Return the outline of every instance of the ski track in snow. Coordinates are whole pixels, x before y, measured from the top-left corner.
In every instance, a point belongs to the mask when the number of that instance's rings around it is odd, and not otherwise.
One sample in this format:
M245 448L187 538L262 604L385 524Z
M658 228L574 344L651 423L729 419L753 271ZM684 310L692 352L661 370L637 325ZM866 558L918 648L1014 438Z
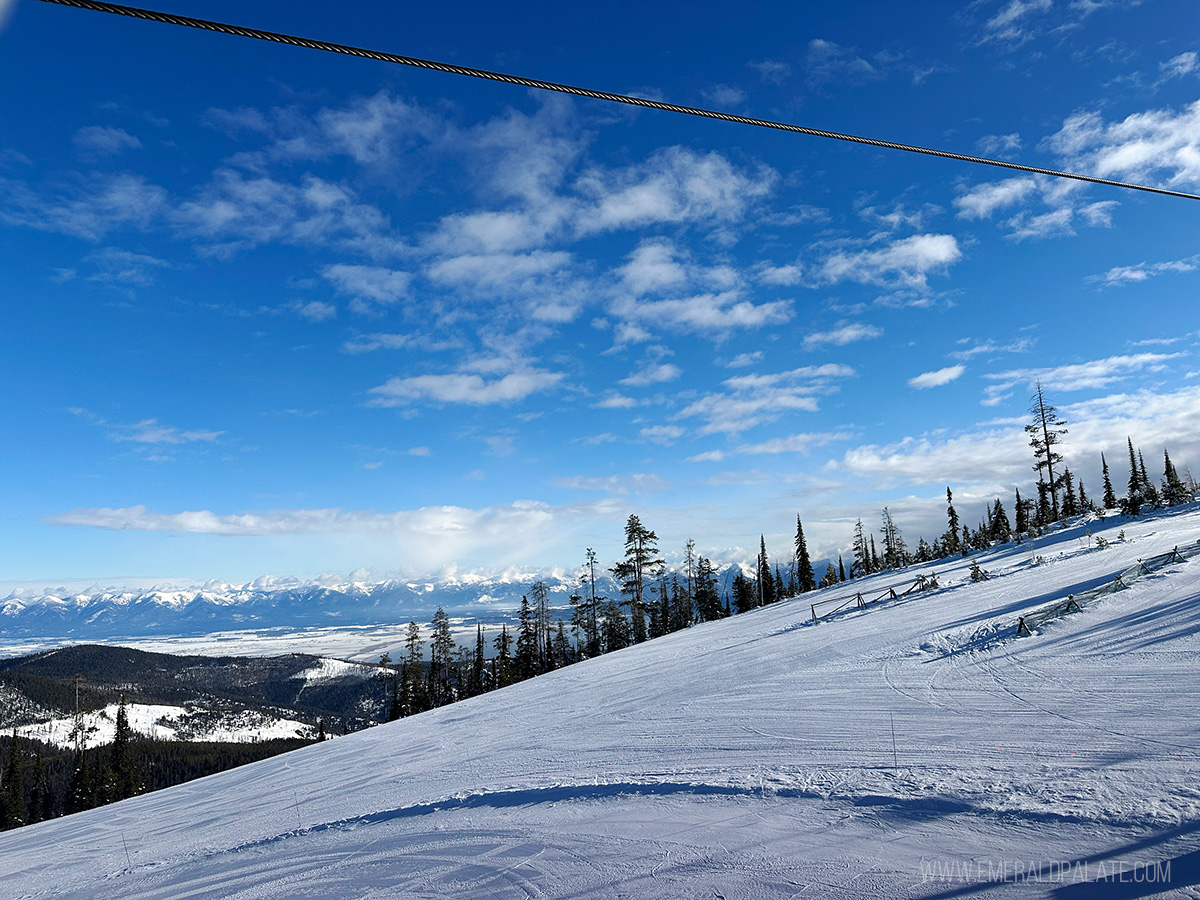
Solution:
M1108 867L1172 861L1174 896L1200 897L1200 670L1200 558L1172 566L1022 637L1015 637L1016 617L1146 557L1200 539L1200 508L1179 514L1091 524L1091 531L1129 536L1102 551L1087 547L1069 533L935 567L943 588L845 612L811 625L808 595L592 660L499 692L105 808L0 835L0 878L6 898L156 898L613 897L836 898L1144 896L1147 884L1083 884L1066 878L998 883L928 879L927 865L1068 864L1103 874ZM865 590L898 582L908 573L889 573L854 585ZM966 571L976 558L995 577L972 585Z

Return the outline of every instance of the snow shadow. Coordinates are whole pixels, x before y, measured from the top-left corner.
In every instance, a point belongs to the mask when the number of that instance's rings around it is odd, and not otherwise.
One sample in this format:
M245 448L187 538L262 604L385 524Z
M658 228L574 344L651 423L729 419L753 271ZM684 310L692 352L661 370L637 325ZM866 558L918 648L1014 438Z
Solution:
M502 809L572 801L593 801L635 796L660 797L676 795L741 797L750 798L823 799L822 795L809 790L772 786L765 787L669 782L613 782L603 784L567 785L478 793L371 813L356 817L318 824L255 841L233 848L234 852L271 845L291 837L409 819L448 811L478 809Z
M1182 838L1193 844L1200 831L1200 821L1191 821L1106 850L1073 859L1048 863L1044 871L1035 871L1029 876L1015 881L1046 885L1048 896L1061 900L1131 900L1200 885L1200 849L1179 854L1176 847L1166 851L1177 855L1167 858L1153 856L1155 849L1161 851ZM1014 878L1006 881L981 881L960 886L940 893L924 895L922 900L954 900L991 891L1012 889ZM1087 875L1087 879L1077 878L1080 872ZM1055 880L1062 882L1053 886Z

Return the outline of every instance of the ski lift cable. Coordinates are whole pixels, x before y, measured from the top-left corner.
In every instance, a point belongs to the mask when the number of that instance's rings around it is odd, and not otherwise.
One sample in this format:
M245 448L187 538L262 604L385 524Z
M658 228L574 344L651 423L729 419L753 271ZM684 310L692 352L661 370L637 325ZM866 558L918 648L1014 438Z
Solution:
M611 102L740 124L977 164L1199 201L1200 195L1154 186L1111 180L1105 178L872 138L722 112L519 76L290 35L93 0L40 0L44 2L255 39L369 59Z

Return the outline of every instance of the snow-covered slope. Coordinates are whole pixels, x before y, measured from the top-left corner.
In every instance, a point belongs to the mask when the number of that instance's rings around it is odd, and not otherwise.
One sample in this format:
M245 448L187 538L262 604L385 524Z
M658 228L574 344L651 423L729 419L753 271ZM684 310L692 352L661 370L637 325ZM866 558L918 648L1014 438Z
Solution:
M960 897L999 887L1004 896L1133 897L1200 884L1200 739L1195 711L1200 700L1200 559L1172 565L1024 637L1012 636L1021 613L1109 578L1139 559L1200 539L1200 510L1089 527L1114 542L1099 550L1081 528L977 558L996 577L971 584L965 563L936 567L942 588L810 623L811 595L674 635L537 678L516 687L120 804L0 835L0 883L12 898L579 897ZM892 573L855 586L902 581Z

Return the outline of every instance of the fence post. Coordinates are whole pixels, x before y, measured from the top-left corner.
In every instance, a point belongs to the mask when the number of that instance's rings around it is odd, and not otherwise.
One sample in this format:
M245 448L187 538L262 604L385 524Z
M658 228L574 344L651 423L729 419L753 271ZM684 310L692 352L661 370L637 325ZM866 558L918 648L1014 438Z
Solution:
M811 608L811 612L813 624L816 625L818 622L818 618L815 609L815 604L812 604L810 608Z
M1021 616L1019 622L1016 633L1019 635L1024 631L1027 634L1031 634L1031 631L1028 627L1025 622L1025 617Z

